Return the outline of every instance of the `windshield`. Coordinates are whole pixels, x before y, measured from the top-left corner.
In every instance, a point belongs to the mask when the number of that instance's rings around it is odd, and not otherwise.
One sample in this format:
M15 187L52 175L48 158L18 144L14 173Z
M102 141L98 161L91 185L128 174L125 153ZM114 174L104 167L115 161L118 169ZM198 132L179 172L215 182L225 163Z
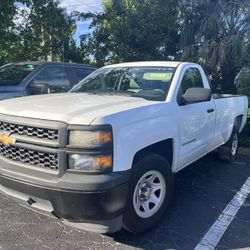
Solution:
M143 67L116 67L102 68L96 71L76 85L70 92L85 92L97 94L121 95L125 95L135 97L140 97L148 100L161 101L165 100L171 83L175 68L171 67Z
M7 64L1 67L0 68L0 86L15 86L21 83L21 81L29 75L33 70L39 66L38 64L32 64L28 63L26 64Z

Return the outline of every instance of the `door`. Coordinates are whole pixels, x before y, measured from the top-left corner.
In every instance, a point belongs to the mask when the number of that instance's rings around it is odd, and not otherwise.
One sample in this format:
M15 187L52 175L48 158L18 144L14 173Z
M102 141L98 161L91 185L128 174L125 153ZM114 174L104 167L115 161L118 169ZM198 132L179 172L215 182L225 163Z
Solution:
M59 93L68 92L71 88L71 86L67 68L62 66L48 66L48 67L44 69L36 75L28 86L27 90L29 95L38 94Z
M190 164L207 153L208 153L211 147L214 136L215 122L215 108L213 98L209 101L203 102L199 102L188 104L183 104L181 100L181 96L185 93L188 88L195 87L200 87L204 88L203 80L200 72L198 68L192 67L194 68L189 68L185 71L179 88L177 100L178 104L180 124L179 130L180 132L180 151L178 169L180 169Z

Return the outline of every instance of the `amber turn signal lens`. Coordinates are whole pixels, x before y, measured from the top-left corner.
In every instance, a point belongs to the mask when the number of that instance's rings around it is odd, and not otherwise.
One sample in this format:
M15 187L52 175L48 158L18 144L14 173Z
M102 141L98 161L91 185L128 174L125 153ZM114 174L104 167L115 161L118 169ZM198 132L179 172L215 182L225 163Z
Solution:
M96 159L96 166L99 168L108 168L112 167L112 157L110 156L98 156Z
M99 137L99 141L103 143L107 143L112 141L112 134L109 132L100 132Z

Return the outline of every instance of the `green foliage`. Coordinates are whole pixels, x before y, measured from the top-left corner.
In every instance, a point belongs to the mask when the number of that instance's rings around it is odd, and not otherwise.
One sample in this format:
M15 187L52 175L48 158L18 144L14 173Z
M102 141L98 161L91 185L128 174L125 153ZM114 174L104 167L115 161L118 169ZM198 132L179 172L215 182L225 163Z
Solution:
M23 11L19 15L19 19L21 15L24 23L19 23L14 20L18 12L18 8L14 0L0 1L0 65L11 61L30 60L47 60L48 56L50 56L52 60L70 60L74 59L77 49L72 37L76 27L75 20L72 16L67 14L64 9L59 7L59 2L56 0L21 0L17 1L24 4L29 11Z
M56 60L57 57L62 58L64 51L64 46L70 43L72 37L72 33L75 29L75 24L72 18L68 16L64 9L59 7L59 2L54 0L38 0L32 1L26 5L30 8L30 13L28 16L28 20L25 26L21 32L22 41L24 46L23 55L22 55L24 59L28 59L35 60L39 58L45 60L46 60L48 55L51 55L52 59Z
M106 62L115 62L141 60L167 60L175 55L178 49L178 24L177 20L178 16L178 2L173 0L164 1L160 0L110 0L104 2L104 13L100 14L94 14L88 13L79 16L84 19L91 18L94 31L92 35L84 38L88 46L91 53L95 58L98 64L103 64Z
M244 0L146 0L103 0L104 13L77 13L67 14L64 9L59 7L59 0L18 0L29 8L29 12L23 12L24 21L21 25L14 21L17 12L17 8L14 0L5 0L0 2L0 65L10 61L47 59L49 54L53 60L61 60L87 63L91 60L95 60L97 67L107 63L142 60L181 60L197 62L203 66L210 77L214 91L219 92L236 92L234 81L236 76L243 67L250 66L250 0ZM76 29L76 17L80 20L90 20L92 33L82 35L79 48L73 39L73 35ZM246 86L241 84L238 88L239 93L246 92Z
M0 65L7 61L10 61L13 57L13 53L17 53L20 49L20 44L18 41L18 37L16 34L16 28L13 20L16 13L17 12L14 0L6 0L0 2ZM12 49L12 54L10 52L10 48Z
M206 70L212 77L212 81L214 84L214 89L231 93L235 92L234 84L234 80L243 62L244 54L244 47L249 39L250 27L250 0L220 0L216 1L212 0L202 0L186 1L182 0L181 8L182 26L181 39L183 51L182 60L191 60L202 64Z
M73 40L71 40L69 44L66 44L64 48L65 48L64 53L64 61L69 61L77 63L84 63L89 64L90 62L90 58L89 60L88 55L86 52L83 48L87 49L86 48L85 46L82 46L82 48L77 46L75 41Z
M236 78L235 82L236 84L237 92L238 94L247 95L248 97L249 103L250 101L250 67L244 67L239 73Z
M8 32L7 27L9 27L13 25L13 17L15 14L16 13L16 9L14 5L14 0L8 0L4 1L1 1L0 4L0 30L1 34L0 38L1 40L6 36Z

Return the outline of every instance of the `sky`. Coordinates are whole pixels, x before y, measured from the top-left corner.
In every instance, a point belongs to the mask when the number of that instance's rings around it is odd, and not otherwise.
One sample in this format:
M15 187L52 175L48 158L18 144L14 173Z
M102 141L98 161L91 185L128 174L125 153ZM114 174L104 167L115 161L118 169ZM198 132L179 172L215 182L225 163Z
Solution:
M102 0L61 0L61 2L60 6L66 8L67 12L69 13L73 11L86 12L98 12L102 11ZM86 34L90 32L89 27L89 22L87 21L84 22L80 21L78 22L77 23L77 30L74 36L74 37L77 42L78 45L79 43L79 36L83 34Z

